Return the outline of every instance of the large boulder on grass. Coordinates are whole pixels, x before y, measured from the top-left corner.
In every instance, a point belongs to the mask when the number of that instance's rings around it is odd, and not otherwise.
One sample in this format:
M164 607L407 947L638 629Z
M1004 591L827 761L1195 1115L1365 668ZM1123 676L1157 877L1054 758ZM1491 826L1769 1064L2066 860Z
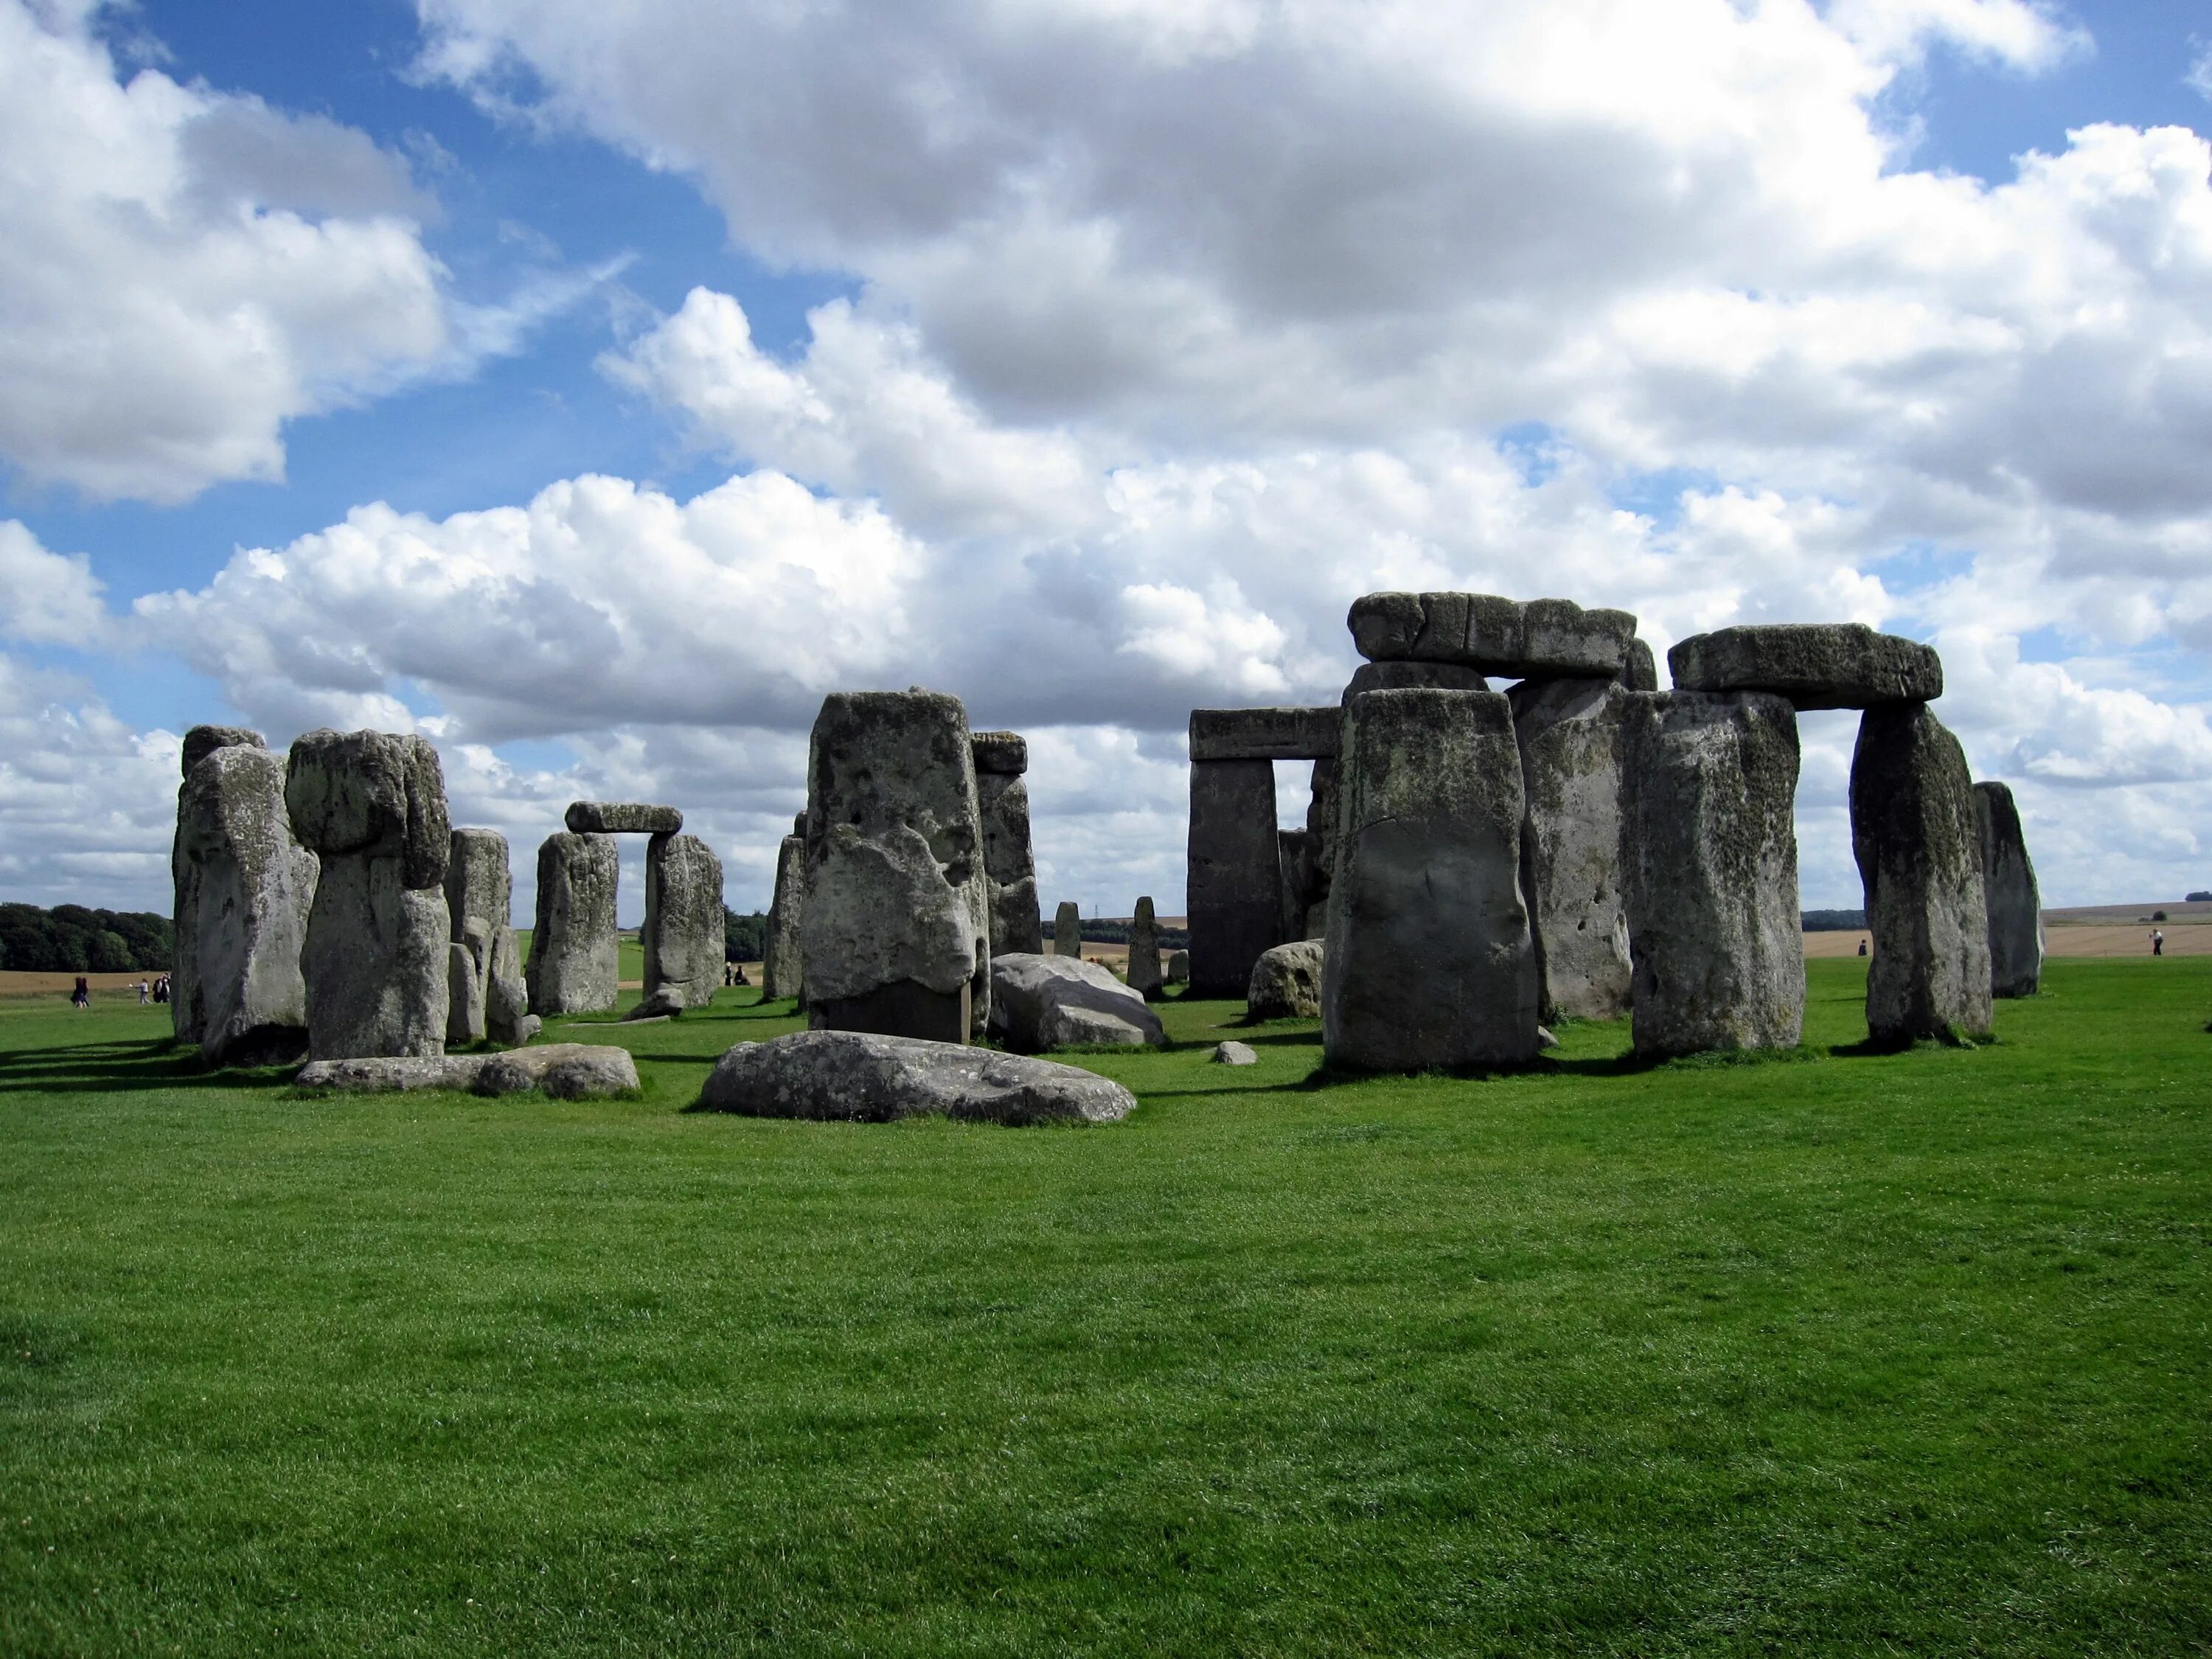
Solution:
M1158 1046L1167 1042L1163 1026L1141 993L1128 987L1104 966L1075 957L1010 952L992 960L992 1035L1011 1048L1030 1054L1060 1048L1092 1045Z
M1134 1108L1134 1097L1121 1085L1077 1067L975 1047L867 1033L813 1030L732 1048L719 1060L696 1101L697 1109L772 1117L881 1123L920 1114L1012 1125L1057 1121L1101 1122L1119 1120Z
M1301 940L1273 947L1263 953L1255 965L1247 991L1247 1017L1254 1020L1292 1018L1318 1018L1321 1015L1324 940L1316 939Z

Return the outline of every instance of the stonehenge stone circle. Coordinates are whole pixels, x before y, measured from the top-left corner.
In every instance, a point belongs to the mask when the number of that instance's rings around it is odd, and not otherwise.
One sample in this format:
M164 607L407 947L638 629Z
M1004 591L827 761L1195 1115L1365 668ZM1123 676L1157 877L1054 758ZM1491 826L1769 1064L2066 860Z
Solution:
M1778 696L1673 692L1629 695L1624 885L1632 965L1632 1027L1635 1052L1648 1058L1725 1049L1794 1047L1801 1039L1805 986L1793 810L1800 756L1795 710Z
M1518 1063L1536 1054L1539 991L1534 951L1519 878L1524 798L1509 703L1498 693L1435 690L1370 691L1353 699L1346 712L1339 774L1342 821L1328 914L1323 984L1323 1050L1330 1063L1370 1070L1404 1071Z
M616 843L609 835L563 830L550 836L539 848L534 928L526 976L529 1009L537 1016L611 1010L617 1000L619 962L616 905L619 865Z
M1632 614L1615 610L1587 610L1563 599L1519 602L1491 594L1383 592L1367 595L1353 602L1347 618L1357 650L1370 661L1409 660L1456 664L1482 673L1512 678L1563 677L1620 677L1626 672L1637 623Z
M990 900L991 953L1042 951L1042 933L1036 884L1029 795L1024 777L1028 762L1026 740L1011 731L971 733Z
M289 755L285 802L295 836L321 858L319 876L301 956L312 1058L433 1057L443 1054L448 1012L449 920L442 885L451 854L451 832L440 761L434 747L417 736L318 730L296 738Z
M682 811L673 806L632 803L572 802L565 814L566 828L574 834L673 834L682 830L684 820Z
M676 1010L708 1006L720 986L726 952L722 866L718 855L698 836L658 832L648 842L646 865L645 919L642 931L644 997Z
M817 1029L732 1048L717 1063L696 1103L701 1109L762 1116L878 1123L921 1114L1014 1126L1053 1121L1107 1122L1125 1117L1137 1103L1123 1086L1072 1066L990 1050L878 1034Z
M1992 996L2016 999L2037 994L2045 943L2039 888L2017 807L2008 785L1984 781L1973 786L1989 923Z
M1141 994L1128 987L1102 964L1054 955L1009 953L993 958L992 1034L1017 1053L1039 1053L1059 1048L1089 1045L1133 1046L1160 1045L1167 1042L1163 1027Z
M1864 885L1866 911L1873 946L1865 1000L1870 1038L1876 1044L1899 1046L1923 1038L1952 1041L1985 1035L1992 1026L1990 925L1983 876L1979 830L1971 777L1960 744L1923 702L1872 708L1863 716L1850 775L1850 801L1854 851Z
M173 858L179 897L172 991L183 985L190 1002L189 1019L172 1014L180 1036L187 1026L210 1065L263 1065L299 1058L308 1047L307 997L301 962L319 880L319 860L295 841L284 801L285 761L259 745L205 746L180 787Z
M1247 1018L1255 1021L1285 1018L1319 1018L1322 1013L1325 955L1322 939L1306 939L1278 945L1263 953L1255 964L1247 990Z
M1632 959L1621 879L1624 787L1629 702L1635 695L1614 681L1591 678L1522 681L1510 693L1527 806L1523 849L1541 982L1542 1015L1608 1020L1629 1011L1632 1000Z
M805 883L805 842L802 834L783 837L779 847L774 893L769 915L764 948L762 995L764 1001L798 997L803 977L799 936Z
M985 1030L989 1008L990 905L973 749L963 707L951 696L916 690L902 692L836 693L824 699L810 743L806 895L800 925L805 998L811 1027L963 1042Z
M1799 710L1871 708L1929 701L1942 695L1942 663L1933 648L1909 639L1879 633L1860 623L1756 625L1729 628L1683 640L1670 650L1668 658L1674 690L1713 692L1757 690L1784 696Z
M1073 901L1062 901L1056 912L1054 937L1054 955L1066 958L1081 959L1081 950L1079 914L1078 907Z
M1129 988L1149 1000L1158 999L1163 987L1164 976L1153 900L1148 896L1137 899L1129 945L1127 982Z
M170 1008L173 1036L180 1042L200 1042L204 1022L198 990L195 937L198 871L183 855L181 836L185 787L180 784L179 836L173 842L173 954ZM180 776L188 780L199 762L219 749L232 746L264 748L264 741L259 733L241 728L204 725L189 729L182 743Z

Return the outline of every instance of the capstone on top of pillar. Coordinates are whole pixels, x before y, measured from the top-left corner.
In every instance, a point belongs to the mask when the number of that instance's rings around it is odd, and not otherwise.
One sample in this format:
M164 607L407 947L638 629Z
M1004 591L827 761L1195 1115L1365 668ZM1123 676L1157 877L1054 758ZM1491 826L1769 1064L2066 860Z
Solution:
M1194 709L1188 720L1191 761L1332 759L1339 753L1340 710L1334 707L1232 709Z
M1760 690L1784 696L1800 710L1861 708L1934 701L1943 693L1941 658L1931 647L1856 623L1741 625L1686 638L1669 650L1669 665L1675 690L1711 691Z
M1028 759L1026 740L1020 733L1008 731L971 732L970 739L975 768L978 773L1019 776L1026 773Z
M1355 599L1347 619L1358 651L1372 661L1408 660L1454 663L1501 678L1621 677L1627 665L1638 623L1632 613L1610 609L1586 609L1566 599L1546 599L1521 602L1498 596L1452 592L1382 592Z
M565 814L566 828L576 834L671 834L681 831L684 822L682 811L673 806L634 803L580 801L570 804Z

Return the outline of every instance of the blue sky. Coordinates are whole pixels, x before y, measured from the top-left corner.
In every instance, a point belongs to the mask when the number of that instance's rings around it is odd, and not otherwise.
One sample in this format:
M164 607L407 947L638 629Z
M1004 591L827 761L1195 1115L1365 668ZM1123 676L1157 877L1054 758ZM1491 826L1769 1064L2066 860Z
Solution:
M1952 675L1943 712L1978 769L2019 788L2053 902L2127 900L2212 884L2212 192L2204 166L2212 14L2202 6L1925 0L1278 7L1248 0L789 8L449 0L338 7L0 0L20 180L0 194L0 897L161 905L172 736L200 719L245 719L280 743L312 723L415 725L441 743L459 816L509 833L527 903L527 852L576 793L674 798L724 853L733 904L763 903L819 696L839 686L932 683L1033 735L1037 839L1048 895L1122 914L1139 891L1180 907L1184 714L1191 706L1328 699L1351 665L1343 605L1376 586L1462 586L1636 608L1658 644L1729 621L1854 617L1937 641ZM1856 902L1841 809L1849 723L1808 721L1800 823L1808 904Z

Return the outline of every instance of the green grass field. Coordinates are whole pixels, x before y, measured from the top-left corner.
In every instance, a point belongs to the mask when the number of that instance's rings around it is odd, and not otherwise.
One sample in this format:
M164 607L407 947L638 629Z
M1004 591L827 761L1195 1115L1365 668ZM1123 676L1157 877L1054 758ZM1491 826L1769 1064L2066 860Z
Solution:
M1231 1004L1170 1004L1171 1051L1083 1058L1142 1097L1124 1125L1049 1130L759 1122L682 1111L724 1047L793 1025L743 991L675 1024L576 1033L634 1047L647 1086L635 1102L295 1097L279 1074L198 1075L165 1046L166 1011L0 1011L0 1652L43 1653L1886 1653L2179 1654L2212 1648L2211 958L2054 964L2042 999L2000 1006L1994 1047L1863 1055L1857 962L1814 962L1808 1052L1795 1060L1630 1067L1624 1025L1571 1025L1554 1064L1508 1079L1321 1082L1310 1025L1225 1033ZM1254 1039L1259 1067L1209 1067L1212 1041Z

